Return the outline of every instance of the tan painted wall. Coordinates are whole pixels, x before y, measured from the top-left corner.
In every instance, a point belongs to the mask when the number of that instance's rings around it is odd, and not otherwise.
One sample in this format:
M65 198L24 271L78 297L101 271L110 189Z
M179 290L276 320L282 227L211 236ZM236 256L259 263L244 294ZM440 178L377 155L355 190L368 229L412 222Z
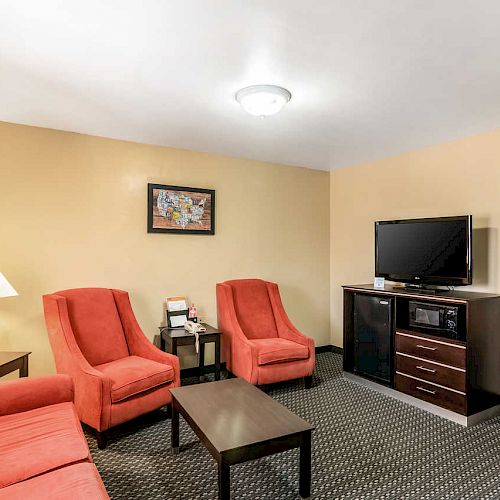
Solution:
M93 286L113 287L129 290L137 318L151 340L162 318L162 301L165 296L185 294L198 306L200 316L209 323L216 324L215 283L226 279L245 277L259 277L280 283L284 304L298 328L315 338L317 345L329 344L329 173L325 172L125 142L45 129L0 123L0 268L21 294L16 298L0 299L0 350L33 350L30 362L31 374L53 372L53 363L43 321L41 295L66 288ZM216 236L146 234L147 182L210 188L217 190ZM184 367L194 362L193 351L186 347L181 353Z
M396 157L335 171L331 176L331 216L332 236L331 270L332 324L331 341L334 345L342 346L342 294L341 285L373 282L374 268L374 221L388 219L473 214L473 236L474 282L470 289L500 292L500 247L498 242L500 223L500 130L470 138L415 151Z

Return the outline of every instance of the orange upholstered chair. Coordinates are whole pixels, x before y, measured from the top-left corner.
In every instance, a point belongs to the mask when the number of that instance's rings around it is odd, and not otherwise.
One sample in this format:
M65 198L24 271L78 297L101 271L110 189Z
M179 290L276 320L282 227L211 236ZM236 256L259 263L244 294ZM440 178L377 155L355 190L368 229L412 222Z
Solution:
M257 279L230 280L217 285L217 306L219 327L223 333L223 348L227 367L229 371L253 384L267 384L297 378L305 377L306 387L310 387L315 361L315 348L313 339L303 335L294 327L283 308L277 284Z
M177 357L163 352L154 346L146 337L139 326L133 313L127 292L101 288L84 288L57 292L43 297L45 319L58 373L64 373L72 376L75 386L75 403L79 419L97 431L98 444L101 449L106 446L106 430L114 426L171 403L170 388L180 386L180 376L179 361Z

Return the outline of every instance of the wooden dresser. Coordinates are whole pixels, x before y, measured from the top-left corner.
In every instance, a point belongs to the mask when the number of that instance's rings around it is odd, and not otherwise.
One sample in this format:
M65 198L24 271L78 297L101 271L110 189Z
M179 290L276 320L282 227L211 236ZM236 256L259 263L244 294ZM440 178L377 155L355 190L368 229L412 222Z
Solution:
M400 391L429 402L444 407L461 414L467 415L466 344L461 342L441 338L402 330L396 330L395 339L396 358L395 367L395 388Z
M387 286L383 289L376 289L370 285L344 286L344 371L365 378L394 390L463 416L470 416L494 407L500 404L500 295L458 291L438 291L434 293ZM389 300L392 305L387 331L390 336L390 378L381 381L364 373L357 372L355 364L354 305L356 295L377 296L385 305ZM460 333L456 338L451 338L438 331L411 328L409 322L409 302L414 300L434 305L452 305L457 308Z

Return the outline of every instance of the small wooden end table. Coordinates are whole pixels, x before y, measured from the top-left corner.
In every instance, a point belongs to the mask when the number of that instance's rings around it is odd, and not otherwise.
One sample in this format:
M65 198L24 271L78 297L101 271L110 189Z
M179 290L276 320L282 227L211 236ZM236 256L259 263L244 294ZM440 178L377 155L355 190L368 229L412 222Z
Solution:
M205 323L200 323L206 328L206 332L199 333L199 363L200 379L204 380L205 362L205 343L215 342L215 381L220 380L220 374L221 364L220 360L221 342L221 331ZM172 354L177 355L178 346L195 345L195 335L189 333L183 328L171 328L163 324L159 326L160 332L160 346L163 351L168 352Z
M19 377L28 377L28 357L32 352L18 352L0 351L0 377L19 369Z
M240 463L299 447L300 455L299 493L302 498L310 497L311 477L311 441L313 426L256 387L238 378L203 384L187 386L171 389L172 399L171 445L173 454L179 453L179 412L214 458L218 465L219 500L228 500L230 496L230 466Z

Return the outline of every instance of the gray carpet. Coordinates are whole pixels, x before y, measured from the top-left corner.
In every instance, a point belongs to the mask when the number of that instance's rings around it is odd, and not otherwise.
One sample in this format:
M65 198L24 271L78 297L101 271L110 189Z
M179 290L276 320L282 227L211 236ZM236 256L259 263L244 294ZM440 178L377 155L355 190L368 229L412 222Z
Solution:
M306 390L301 380L265 387L268 394L317 427L313 435L313 466L312 499L487 499L500 498L500 416L470 428L462 427L342 378L341 355L325 353L318 355L312 390ZM93 435L86 433L92 455L112 499L161 499L212 500L217 498L217 468L214 461L181 417L181 454L174 456L169 455L170 421L165 419L165 411L159 411L118 428L112 433L106 450L98 450ZM231 467L231 493L233 499L298 499L298 449Z

